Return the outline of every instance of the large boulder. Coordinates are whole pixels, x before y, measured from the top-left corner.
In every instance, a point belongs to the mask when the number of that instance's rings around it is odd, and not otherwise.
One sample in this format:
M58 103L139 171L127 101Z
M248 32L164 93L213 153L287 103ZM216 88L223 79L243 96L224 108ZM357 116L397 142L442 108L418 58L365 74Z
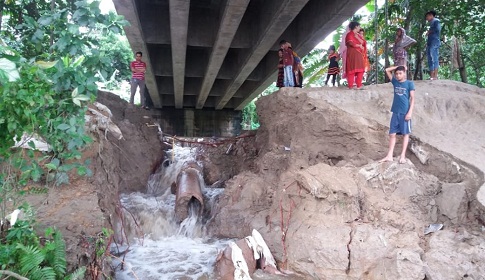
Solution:
M463 229L458 232L447 230L438 232L432 235L429 240L429 248L425 253L423 258L427 265L427 269L426 273L427 279L434 280L463 279L484 279L485 273L485 240L482 232L476 232L470 233Z

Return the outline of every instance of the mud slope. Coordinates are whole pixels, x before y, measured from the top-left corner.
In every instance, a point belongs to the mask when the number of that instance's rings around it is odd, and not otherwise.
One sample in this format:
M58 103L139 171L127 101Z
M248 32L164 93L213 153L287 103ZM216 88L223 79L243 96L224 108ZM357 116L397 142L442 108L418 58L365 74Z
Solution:
M421 140L470 164L480 169L485 174L485 89L481 89L474 86L454 81L440 80L438 81L416 81L416 106L413 118L413 135ZM390 115L389 109L392 102L392 85L369 86L362 92L351 91L347 93L338 91L312 91L308 93L310 98L322 99L349 113L377 121L381 124L388 126ZM485 185L480 190L479 199L485 206Z
M258 171L241 173L226 183L226 190L216 206L217 214L210 223L210 231L220 237L244 237L255 227L263 235L281 266L310 279L484 279L485 245L484 230L485 208L477 198L477 193L484 182L485 159L485 131L483 126L485 99L483 90L465 84L447 81L416 82L417 91L412 144L415 155L409 150L407 163L376 163L387 151L387 129L392 93L391 85L372 86L363 91L340 89L283 89L272 95L260 99L257 104L261 124L256 140L258 155L255 164ZM431 223L445 224L441 231L425 235L424 229Z

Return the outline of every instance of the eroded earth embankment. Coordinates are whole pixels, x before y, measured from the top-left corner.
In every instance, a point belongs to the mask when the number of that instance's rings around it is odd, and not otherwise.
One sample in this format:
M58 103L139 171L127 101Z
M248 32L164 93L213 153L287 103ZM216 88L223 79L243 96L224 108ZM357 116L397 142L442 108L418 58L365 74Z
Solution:
M477 195L484 182L485 158L485 133L484 124L485 92L475 87L451 81L416 82L416 107L413 119L412 151L407 152L410 160L405 164L376 162L387 152L387 129L392 93L391 85L371 86L361 92L341 88L285 89L259 100L257 105L262 125L255 136L238 140L232 147L226 146L201 148L198 160L203 162L205 185L225 186L225 190L212 210L217 213L208 224L210 233L220 237L241 238L251 234L253 228L261 232L281 268L295 272L307 279L482 279L485 274L485 242L484 233L485 209L479 201L485 194ZM112 227L121 216L119 193L144 192L151 169L163 155L154 121L146 111L130 107L118 97L101 92L97 100L111 109L113 121L124 135L122 140L107 132L94 129L95 143L84 152L84 158L91 158L94 176L90 178L72 178L73 187L56 189L34 201L40 223L60 228L67 242L70 268L94 263L95 249L86 240L94 240L103 227ZM424 229L432 223L444 223L444 229L424 236Z
M387 130L392 99L392 85L371 86L362 91L330 88L326 89L285 89L259 100L257 105L261 126L257 134L255 147L258 154L252 170L237 175L226 183L226 190L216 206L216 214L209 226L212 234L223 237L245 237L254 228L261 232L281 266L311 279L483 279L485 272L485 208L479 199L483 199L479 191L483 184L485 167L484 90L461 83L448 81L416 81L416 104L413 120L413 133L407 163L377 163L385 155L388 147ZM424 229L434 223L444 224L443 230L425 235Z

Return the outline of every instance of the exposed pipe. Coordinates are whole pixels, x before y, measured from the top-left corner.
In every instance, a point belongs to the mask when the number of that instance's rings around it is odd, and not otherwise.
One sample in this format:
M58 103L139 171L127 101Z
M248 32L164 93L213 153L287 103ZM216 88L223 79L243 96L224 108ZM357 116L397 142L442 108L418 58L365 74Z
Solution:
M204 207L204 203L199 177L200 172L197 168L189 167L180 172L177 177L176 187L175 216L177 222L181 222L189 216L189 204L193 199L197 200L200 204L198 216L202 215Z

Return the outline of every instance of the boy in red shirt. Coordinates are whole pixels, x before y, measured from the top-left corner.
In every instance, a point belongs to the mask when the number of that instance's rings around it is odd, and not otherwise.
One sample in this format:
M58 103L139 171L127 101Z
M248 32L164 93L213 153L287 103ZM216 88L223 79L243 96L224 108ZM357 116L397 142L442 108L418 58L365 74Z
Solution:
M142 52L136 52L135 57L135 61L130 62L130 67L132 72L131 85L131 89L130 104L134 104L134 97L136 92L138 86L140 90L140 95L141 107L145 109L149 109L145 104L145 95L144 97L145 89L145 81L146 63L142 61Z

